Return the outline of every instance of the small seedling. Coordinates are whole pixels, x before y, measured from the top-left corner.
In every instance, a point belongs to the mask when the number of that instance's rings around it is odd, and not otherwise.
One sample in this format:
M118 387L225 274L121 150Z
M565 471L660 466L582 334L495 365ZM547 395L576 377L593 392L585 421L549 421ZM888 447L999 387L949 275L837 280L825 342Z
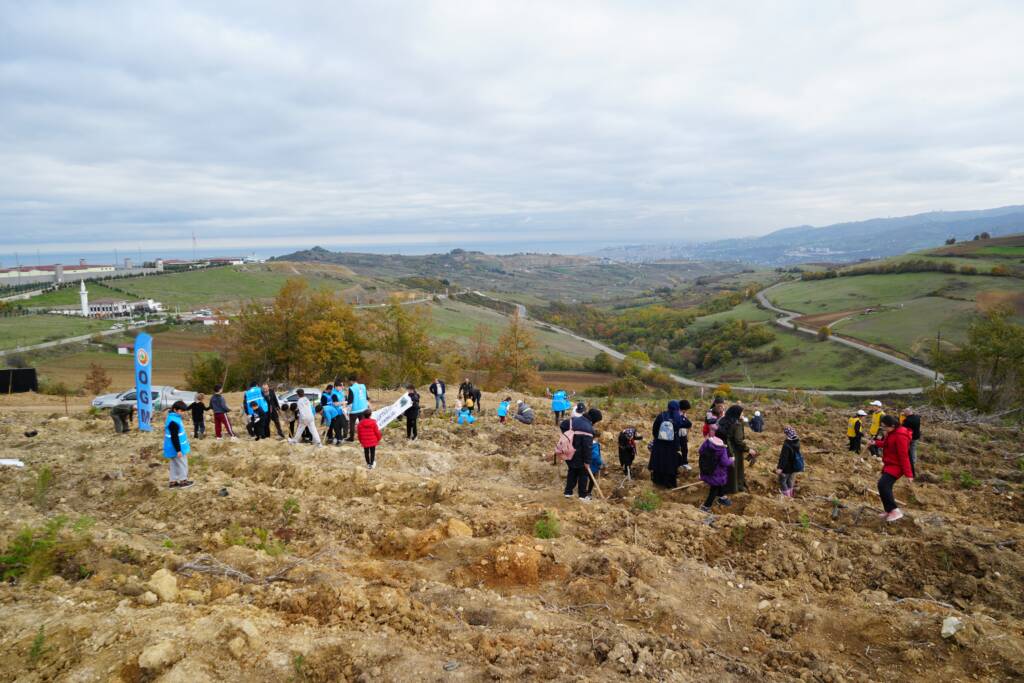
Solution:
M33 640L29 653L29 662L33 667L38 662L45 653L47 648L45 646L45 635L44 626L40 625L36 635Z
M78 518L73 524L71 528L75 533L84 535L89 533L96 523L95 518L85 515Z
M162 546L165 548L169 549L173 549L177 546L176 545L173 541L173 540L168 538L163 541Z
M742 545L744 541L746 531L745 526L740 525L732 528L730 540L735 545Z
M547 539L557 538L560 534L560 522L556 514L552 511L546 511L543 517L536 521L534 530L536 538Z
M976 487L979 483L977 479L968 471L963 471L960 475L960 484L962 488L969 489Z
M295 680L302 681L306 680L305 665L305 656L298 654L293 657L292 664L295 677Z
M657 494L651 491L646 491L634 498L633 507L636 509L647 512L652 512L658 509L661 504L661 499Z
M945 483L951 483L953 480L953 474L947 470L942 472L942 481Z
M799 518L799 522L802 529L807 530L810 528L810 517L806 512L802 512Z
M289 497L283 504L283 511L284 519L283 526L287 527L292 523L295 517L299 513L300 509L299 503L297 499L293 497Z

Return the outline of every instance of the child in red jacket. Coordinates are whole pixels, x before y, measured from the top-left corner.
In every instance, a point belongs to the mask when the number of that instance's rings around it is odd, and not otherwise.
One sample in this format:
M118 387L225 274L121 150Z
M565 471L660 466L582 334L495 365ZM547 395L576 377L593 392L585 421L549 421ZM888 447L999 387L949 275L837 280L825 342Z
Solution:
M893 486L899 478L906 477L909 483L913 481L914 476L909 454L909 450L912 434L910 430L902 426L894 416L886 415L881 418L881 425L884 429L885 438L876 440L875 445L882 449L883 471L878 483L878 489L885 512L880 515L886 522L893 522L902 518L903 514L897 505L893 492Z
M362 418L358 423L357 428L357 433L359 441L364 449L364 456L368 469L375 469L375 450L380 441L382 436L378 425L372 417L372 412L368 410L363 413Z

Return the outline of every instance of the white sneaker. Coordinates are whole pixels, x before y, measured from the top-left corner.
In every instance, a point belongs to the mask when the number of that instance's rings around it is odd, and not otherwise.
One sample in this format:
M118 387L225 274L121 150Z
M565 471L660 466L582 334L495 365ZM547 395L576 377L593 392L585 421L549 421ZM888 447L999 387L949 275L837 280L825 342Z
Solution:
M899 508L896 508L888 514L885 521L888 522L894 522L903 518L904 514L902 512Z
M571 499L573 498L573 494L569 493L571 494L563 494L564 496L564 498Z
M583 497L579 498L580 502L588 503L592 501L592 497L588 495L588 496Z
M371 464L370 469L375 469L376 467L376 461L375 461Z
M238 437L234 436L230 437L231 441L238 441Z

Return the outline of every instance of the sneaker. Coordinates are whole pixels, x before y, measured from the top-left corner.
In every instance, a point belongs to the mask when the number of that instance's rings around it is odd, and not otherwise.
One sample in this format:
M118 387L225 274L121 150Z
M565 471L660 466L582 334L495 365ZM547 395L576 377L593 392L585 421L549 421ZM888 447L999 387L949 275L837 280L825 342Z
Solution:
M894 522L902 519L904 515L900 509L896 508L889 513L888 514L885 519L886 522Z
M172 489L180 487L180 482L174 481L175 482L171 482L168 484L168 488Z
M688 464L683 464L682 467L682 469L688 472L692 470L692 467Z
M194 482L189 480L185 480L187 481L180 482L178 486L178 488L188 488L193 486Z
M233 436L229 438L231 439L229 440L234 441L238 441L238 437L237 436Z
M573 494L569 493L565 493L567 494L563 494L564 498L571 499L573 498Z
M582 497L579 499L581 503L582 502L587 503L592 501L592 497L588 495L589 496Z
M218 436L216 436L215 439L219 441L220 441L222 437Z
M888 517L890 513L885 511L883 511L879 513L879 517L884 520Z
M717 499L718 504L722 505L727 507L732 505L732 501L728 498L723 496Z
M373 469L372 465L368 463L367 462L366 466L368 470L369 470Z
M698 506L700 511L706 513L711 513L711 510L712 511L710 507L705 505Z
M376 462L374 461L375 462L371 463L370 468L371 470L376 468Z

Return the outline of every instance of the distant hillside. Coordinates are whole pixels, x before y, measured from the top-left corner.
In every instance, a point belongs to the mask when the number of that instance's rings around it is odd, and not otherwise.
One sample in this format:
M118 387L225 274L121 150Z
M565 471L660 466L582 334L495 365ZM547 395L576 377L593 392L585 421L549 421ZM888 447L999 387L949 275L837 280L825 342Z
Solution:
M529 254L494 255L458 249L443 254L411 255L334 252L318 247L277 257L274 261L331 263L341 265L360 275L410 283L410 278L430 278L457 286L485 291L530 294L545 300L588 301L629 298L659 287L674 287L706 276L741 271L736 263L724 265L700 261L678 261L654 264L624 264L589 256L568 256L552 254Z
M758 238L720 240L697 244L655 245L640 245L599 250L593 255L622 261L641 262L674 258L720 261L740 261L757 265L782 266L812 261L838 263L848 263L866 259L873 259L940 246L950 237L965 241L982 232L997 236L1024 231L1024 207L1019 205L985 210L944 212L940 211L895 218L881 218L837 224L821 227L801 226L782 229Z

